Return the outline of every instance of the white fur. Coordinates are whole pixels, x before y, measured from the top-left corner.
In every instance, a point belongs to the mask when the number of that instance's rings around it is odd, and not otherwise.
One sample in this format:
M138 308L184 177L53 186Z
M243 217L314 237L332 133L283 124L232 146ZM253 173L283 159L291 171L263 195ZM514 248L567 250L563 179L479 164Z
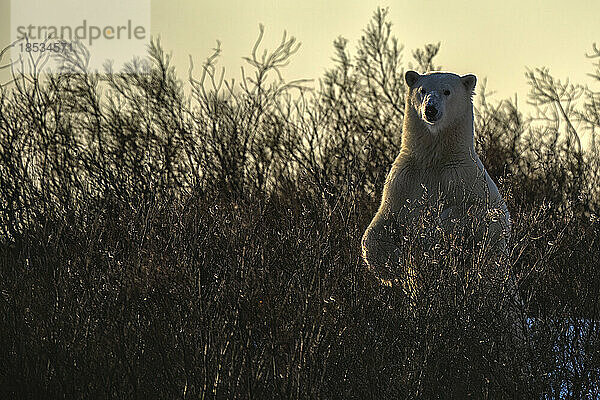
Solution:
M405 75L408 86L406 98L401 150L393 164L385 182L380 207L363 236L362 251L364 261L385 284L399 281L393 272L393 264L398 262L400 250L390 231L395 222L410 223L415 217L415 211L406 206L420 200L426 190L430 202L443 199L442 223L450 218L464 218L465 204L478 203L476 218L490 221L488 225L488 236L495 247L505 251L510 231L510 218L507 207L496 186L475 152L474 145L472 93L477 79L473 75L459 76L454 74L437 72L423 75L410 71ZM428 103L438 110L439 119L430 122L424 114ZM490 214L495 214L496 218L490 218Z

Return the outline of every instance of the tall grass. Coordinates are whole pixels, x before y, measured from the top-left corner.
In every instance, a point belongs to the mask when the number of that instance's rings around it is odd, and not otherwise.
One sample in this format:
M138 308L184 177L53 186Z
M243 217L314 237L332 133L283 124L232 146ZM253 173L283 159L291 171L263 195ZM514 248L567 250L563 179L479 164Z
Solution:
M375 212L386 172L399 149L405 89L403 51L383 10L378 8L353 53L344 39L336 40L334 63L313 90L306 81L285 82L280 73L299 46L294 38L284 36L279 47L261 56L262 30L239 81L225 78L218 66L219 49L188 76L189 95L158 41L149 47L149 63L133 61L125 72L86 73L84 55L64 60L70 73L46 76L38 71L16 75L13 84L0 89L0 395L8 398L562 398L600 396L600 290L599 157L595 133L600 125L599 63L592 75L593 88L563 83L543 68L527 71L535 117L524 116L514 100L490 101L483 84L476 97L476 140L478 152L506 198L514 221L510 256L493 265L481 263L467 238L443 236L425 213L422 224L405 233L411 249L406 256L418 265L423 293L414 307L400 290L381 286L360 261L360 237ZM506 314L506 277L516 276L527 326L526 347L511 342ZM439 43L414 51L411 65L422 72L434 69ZM419 243L437 243L430 252Z

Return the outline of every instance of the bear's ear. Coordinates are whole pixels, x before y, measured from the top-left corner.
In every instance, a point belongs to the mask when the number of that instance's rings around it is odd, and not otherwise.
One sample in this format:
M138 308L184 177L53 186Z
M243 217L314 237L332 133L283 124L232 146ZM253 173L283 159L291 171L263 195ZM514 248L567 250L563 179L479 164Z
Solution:
M460 78L467 91L467 93L471 93L473 92L476 85L477 79L475 75L469 74L465 75Z
M417 72L413 71L407 71L405 74L405 80L407 84L411 89L417 81L420 77L420 76Z

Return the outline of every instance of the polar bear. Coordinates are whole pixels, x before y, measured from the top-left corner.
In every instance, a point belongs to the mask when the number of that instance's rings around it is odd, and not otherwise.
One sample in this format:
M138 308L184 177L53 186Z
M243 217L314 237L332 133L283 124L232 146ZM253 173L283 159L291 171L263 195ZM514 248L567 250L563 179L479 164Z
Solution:
M401 149L386 178L379 209L364 234L362 240L362 256L367 265L384 284L391 286L399 283L406 286L406 278L398 277L395 271L400 258L400 247L396 239L398 227L415 220L420 210L414 205L425 197L427 202L435 202L440 211L439 218L440 225L444 228L461 221L465 224L471 219L478 218L484 222L486 243L501 251L505 251L510 232L510 217L506 204L476 153L474 147L473 109L472 98L477 78L473 75L459 75L443 72L433 72L422 75L412 70L405 73L407 87Z

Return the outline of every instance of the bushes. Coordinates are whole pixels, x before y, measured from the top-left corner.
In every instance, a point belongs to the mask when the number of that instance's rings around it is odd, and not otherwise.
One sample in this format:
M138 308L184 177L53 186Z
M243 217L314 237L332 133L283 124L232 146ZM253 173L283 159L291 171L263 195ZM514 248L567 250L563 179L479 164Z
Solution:
M513 102L490 103L481 89L477 98L476 126L478 151L491 174L499 180L514 221L511 256L498 265L482 263L465 243L441 240L430 220L410 234L413 256L421 258L421 283L429 289L412 308L400 290L379 286L360 261L360 237L373 214L387 169L399 149L404 95L402 54L383 10L376 11L353 58L344 40L335 41L336 61L314 91L304 81L285 83L278 73L298 47L294 39L284 36L279 48L261 58L257 44L240 84L221 78L216 63L219 49L190 77L191 95L187 95L158 42L150 47L150 63L132 63L126 73L86 74L79 59L65 60L72 73L53 76L19 75L12 86L0 90L0 334L1 392L6 397L399 398L436 397L576 398L599 393L598 312L599 287L598 156L595 146L578 148L577 138L597 125L597 92L559 83L545 70L529 71L533 102L541 109L548 104L560 111L539 122L524 117ZM529 332L526 350L514 347L502 306L508 299L501 278L512 272L518 279ZM422 70L432 69L439 44L413 53ZM440 241L436 251L425 255L418 244L420 235Z

